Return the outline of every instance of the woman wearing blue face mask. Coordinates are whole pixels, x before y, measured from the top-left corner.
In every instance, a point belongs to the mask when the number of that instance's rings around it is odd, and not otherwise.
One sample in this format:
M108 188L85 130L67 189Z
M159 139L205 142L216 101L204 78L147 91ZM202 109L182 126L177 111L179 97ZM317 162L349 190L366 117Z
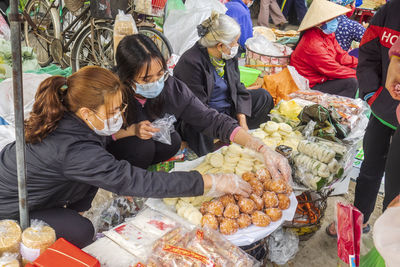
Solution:
M125 113L126 123L125 128L113 136L116 141L110 143L107 148L117 159L125 159L135 166L147 167L151 164L166 160L177 152L181 144L181 138L177 132L173 132L171 137L172 145L166 145L152 139L152 134L159 130L152 127L151 122L158 118L162 118L166 114L172 114L179 120L191 125L201 133L212 138L218 138L227 143L231 141L261 153L264 157L265 163L272 176L288 180L292 177L290 167L286 159L266 146L261 140L253 137L240 127L236 120L205 105L197 98L183 82L174 77L168 75L165 59L152 40L146 36L139 34L126 37L119 43L116 54L116 71L121 80L127 87L125 98L128 107Z
M214 197L228 193L236 193L247 196L251 190L251 186L233 174L209 175L202 175L196 171L167 173L163 172L150 172L134 166L123 160L119 161L105 149L107 143L111 140L110 135L117 134L123 123L122 115L128 106L122 102L122 92L124 88L117 76L110 71L99 67L85 67L67 78L59 76L51 77L43 81L37 91L32 111L25 123L27 189L27 204L31 219L41 219L55 229L57 239L62 237L81 248L93 242L94 228L90 221L79 214L89 209L98 189L101 188L123 196L154 197L170 197L202 195L207 190L206 194ZM16 145L13 141L0 152L0 219L18 219L18 189L16 155ZM146 155L146 151L135 150L135 153Z
M196 96L206 105L237 120L240 126L246 130L251 129L258 128L260 124L268 120L268 113L273 107L273 100L270 94L264 89L248 90L245 87L240 81L240 73L238 67L238 61L236 57L239 45L238 42L240 35L240 27L235 20L226 15L214 13L198 27L198 33L201 38L196 44L182 55L177 64L174 70L174 76L183 81ZM201 133L198 129L189 123L181 122L179 126L184 140L188 142L190 148L194 150L198 155L203 155L214 150L214 139Z
M358 63L357 58L351 56L341 48L335 37L335 32L338 27L338 22L337 17L352 10L325 0L314 0L304 18L299 28L301 35L298 43L294 51L291 56L291 63L301 75L308 79L312 89L321 91L325 93L334 94L354 98L358 87L355 69Z

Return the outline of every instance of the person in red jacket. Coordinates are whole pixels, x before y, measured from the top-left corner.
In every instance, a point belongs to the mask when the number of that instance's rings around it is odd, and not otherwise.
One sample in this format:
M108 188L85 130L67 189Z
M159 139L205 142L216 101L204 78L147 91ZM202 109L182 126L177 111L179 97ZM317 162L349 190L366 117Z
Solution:
M301 75L308 79L310 84L310 88L326 93L339 95L354 98L358 87L356 76L356 69L358 63L358 59L350 55L342 49L336 39L334 34L338 25L337 17L351 11L344 7L325 0L317 0L312 3L298 30L302 32L299 41L295 50L291 56L291 63Z

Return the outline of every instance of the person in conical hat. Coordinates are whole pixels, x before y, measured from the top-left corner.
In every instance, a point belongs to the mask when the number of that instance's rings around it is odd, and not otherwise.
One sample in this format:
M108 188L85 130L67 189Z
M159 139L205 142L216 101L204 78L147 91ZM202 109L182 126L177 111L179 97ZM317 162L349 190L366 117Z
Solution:
M290 65L294 66L299 73L309 80L310 88L316 90L326 93L339 95L354 98L358 85L355 69L358 63L358 59L351 56L341 48L335 37L335 32L338 25L337 17L341 15L345 14L351 10L326 0L314 0L304 18L299 28L301 32L300 38L294 51L291 56L291 61Z

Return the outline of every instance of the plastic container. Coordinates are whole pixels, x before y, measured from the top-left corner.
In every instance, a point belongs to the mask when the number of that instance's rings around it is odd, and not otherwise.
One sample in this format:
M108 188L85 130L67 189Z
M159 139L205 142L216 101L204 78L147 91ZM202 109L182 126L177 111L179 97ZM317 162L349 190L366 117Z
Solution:
M253 84L257 79L261 73L261 71L256 69L246 67L242 66L239 66L240 76L240 81L247 87Z

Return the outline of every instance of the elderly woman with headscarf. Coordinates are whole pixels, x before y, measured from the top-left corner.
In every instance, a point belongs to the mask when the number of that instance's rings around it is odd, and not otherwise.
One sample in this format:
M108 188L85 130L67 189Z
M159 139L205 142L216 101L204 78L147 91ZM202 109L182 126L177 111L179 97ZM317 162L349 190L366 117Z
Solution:
M203 23L198 26L198 33L201 38L194 46L184 53L174 69L174 76L185 83L198 98L205 104L221 113L226 114L236 119L241 127L246 130L251 129L258 128L261 123L267 121L269 112L273 107L273 100L270 94L264 89L248 90L245 87L240 81L240 75L236 56L239 46L238 42L241 33L239 24L232 18L224 14L213 13L210 18L206 19ZM184 140L188 142L190 148L194 150L198 156L206 154L214 149L214 139L204 135L198 129L187 123L182 123L179 127Z
M297 46L291 56L291 65L295 67L299 74L303 76L309 80L311 88L326 93L339 95L349 97L354 97L356 93L358 86L355 69L358 63L358 59L351 56L341 48L335 37L335 32L338 26L338 22L337 17L351 11L344 7L325 0L314 0L299 28L301 35Z

